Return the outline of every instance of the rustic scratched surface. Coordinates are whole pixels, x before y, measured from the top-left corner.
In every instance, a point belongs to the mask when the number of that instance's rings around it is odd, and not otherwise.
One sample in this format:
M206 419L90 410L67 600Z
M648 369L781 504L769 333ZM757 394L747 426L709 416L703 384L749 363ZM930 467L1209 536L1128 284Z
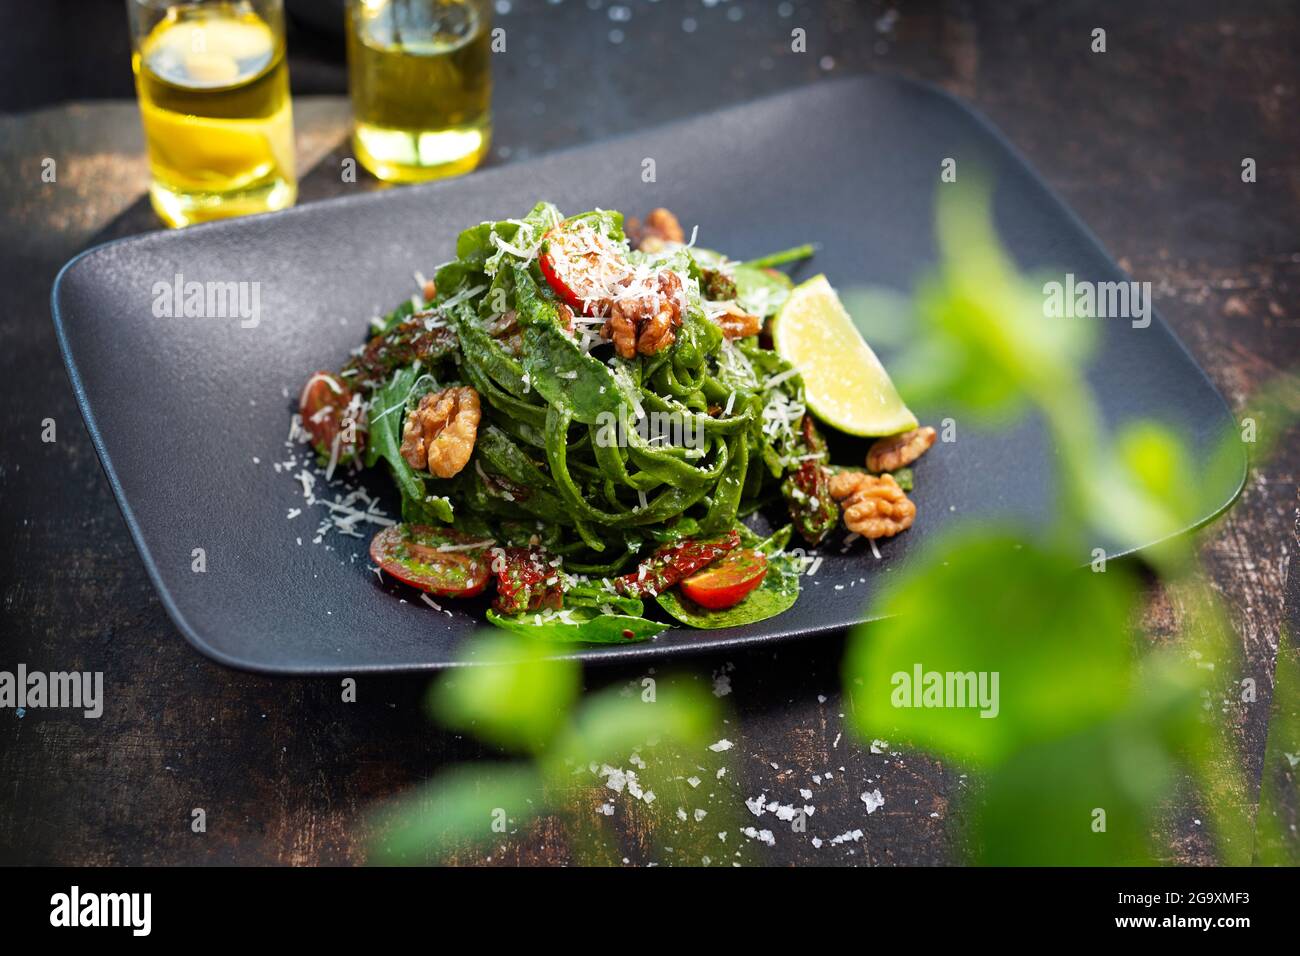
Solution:
M48 292L58 265L93 240L155 227L141 194L147 179L133 103L100 99L0 118L0 280L7 312L0 320L3 407L0 417L0 669L103 670L108 706L98 722L58 711L0 712L0 863L356 863L365 859L363 809L459 760L491 755L471 742L436 732L422 716L423 679L361 679L357 704L343 704L336 680L276 679L230 671L192 652L170 625L136 555L73 402L49 320ZM1125 3L1098 17L1080 3L904 4L898 14L870 4L730 4L631 4L627 23L611 18L607 5L569 2L536 10L519 3L503 18L514 53L497 59L497 163L832 76L887 70L933 81L971 101L1003 130L1136 278L1153 281L1161 310L1237 411L1249 415L1259 385L1297 360L1300 251L1300 126L1296 122L1300 30L1293 4ZM873 753L844 735L838 670L843 638L828 637L770 650L697 659L689 668L702 681L727 671L732 773L705 806L744 811L742 800L763 792L788 803L820 773L808 835L742 847L745 862L935 864L960 860L961 806L971 788L960 770L915 753ZM1288 562L1297 545L1297 445L1292 434L1232 511L1203 534L1208 578L1229 609L1242 652L1240 675L1258 681L1259 702L1227 707L1251 781L1234 799L1253 803L1263 758L1273 671L1283 620L1295 621L1295 582L1286 608ZM550 863L570 860L570 833L547 818L461 862ZM347 103L335 97L297 102L300 165L307 169L344 140ZM1168 861L1208 864L1217 858L1192 801L1165 808L1163 829ZM608 825L607 853L635 864L650 859L646 820L621 799ZM312 52L291 63L318 90L341 89L330 42L301 38L290 45ZM1178 640L1179 600L1152 586L1144 626L1153 641ZM339 149L304 182L303 201L365 187L337 182ZM589 687L637 680L641 672L604 667L586 672ZM815 850L809 840L861 828L861 842ZM859 798L869 779L886 803L869 816ZM788 53L792 27L808 29L808 55ZM116 61L99 95L126 95ZM1258 160L1258 182L1245 186L1238 175L1245 155ZM1094 26L1107 28L1109 53L1087 51ZM190 812L207 810L207 834L190 832ZM44 157L57 159L57 183L40 180ZM44 418L57 421L57 443L39 441ZM593 787L573 799L592 809L601 798ZM657 843L673 845L675 824Z

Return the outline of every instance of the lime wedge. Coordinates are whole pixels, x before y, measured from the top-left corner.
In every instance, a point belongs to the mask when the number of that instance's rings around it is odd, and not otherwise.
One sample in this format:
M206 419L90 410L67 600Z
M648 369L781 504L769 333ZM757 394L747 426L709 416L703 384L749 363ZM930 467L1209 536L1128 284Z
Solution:
M799 370L805 383L807 406L821 421L849 434L867 437L892 435L918 427L917 419L905 405L879 359L865 341L824 275L819 275L795 287L774 318L772 328L774 346L779 355Z

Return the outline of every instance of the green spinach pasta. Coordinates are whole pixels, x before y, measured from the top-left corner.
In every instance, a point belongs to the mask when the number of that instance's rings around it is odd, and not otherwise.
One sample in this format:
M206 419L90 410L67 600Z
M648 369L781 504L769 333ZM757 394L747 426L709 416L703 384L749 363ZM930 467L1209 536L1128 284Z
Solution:
M617 642L648 639L667 625L646 615L646 601L654 600L663 616L700 628L743 624L782 613L797 599L801 567L785 550L794 533L814 546L839 524L842 504L849 531L874 539L902 531L914 517L907 465L934 440L922 428L880 440L872 451L895 449L892 469L833 469L806 400L799 370L769 346L765 326L791 295L792 281L773 266L810 255L811 246L742 264L688 242L672 213L656 209L642 225L602 209L567 218L545 201L520 218L480 223L458 236L455 258L440 267L419 296L393 310L339 372L316 372L302 391L300 415L323 464L330 468L386 466L402 496L401 521L376 535L370 555L382 571L438 597L474 597L496 589L487 617L499 626L554 640ZM766 507L789 516L781 531L761 539L742 519Z

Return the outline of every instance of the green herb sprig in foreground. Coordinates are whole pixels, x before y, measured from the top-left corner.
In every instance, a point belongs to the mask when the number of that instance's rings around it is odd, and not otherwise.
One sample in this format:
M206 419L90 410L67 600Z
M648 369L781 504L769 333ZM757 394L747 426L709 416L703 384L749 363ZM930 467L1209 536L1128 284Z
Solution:
M580 666L576 661L548 658L545 644L491 629L476 637L478 666L462 668L439 679L430 690L429 712L446 729L470 734L516 755L514 759L463 764L441 771L437 777L375 810L368 819L372 862L409 864L447 861L463 850L505 842L543 816L562 821L573 863L616 865L623 855L612 850L617 837L597 808L610 792L603 783L611 772L618 775L646 829L654 834L675 820L676 807L690 804L694 789L685 782L708 759L725 767L723 756L708 751L721 721L717 702L704 686L686 676L645 677L635 688L613 687L582 696ZM709 863L706 846L717 842L716 832L735 825L724 810L712 809L707 825L696 824L701 837L674 840L676 854L666 862Z
M1088 326L1045 319L1039 293L1011 262L992 230L987 189L968 181L941 189L938 204L939 267L918 288L913 352L901 365L900 385L921 404L937 395L965 410L960 420L969 436L982 420L1007 420L1031 410L1042 416L1057 450L1059 496L1051 526L1043 530L984 524L962 528L931 543L895 577L872 611L887 618L853 632L844 668L846 694L853 698L853 723L864 739L891 734L977 771L983 782L967 838L973 861L992 864L1071 865L1150 863L1160 857L1153 840L1160 809L1172 800L1180 781L1190 779L1203 803L1221 861L1249 863L1253 847L1247 786L1222 718L1204 713L1203 701L1235 688L1236 640L1212 592L1198 577L1193 538L1180 534L1241 481L1241 437L1230 433L1201 458L1164 424L1146 421L1110 435L1082 372L1091 337ZM1000 698L995 717L970 709L899 706L897 674L912 674L918 662L926 671L999 675ZM1182 609L1183 645L1148 649L1133 632L1140 615L1137 567L1105 557L1155 540L1144 554Z

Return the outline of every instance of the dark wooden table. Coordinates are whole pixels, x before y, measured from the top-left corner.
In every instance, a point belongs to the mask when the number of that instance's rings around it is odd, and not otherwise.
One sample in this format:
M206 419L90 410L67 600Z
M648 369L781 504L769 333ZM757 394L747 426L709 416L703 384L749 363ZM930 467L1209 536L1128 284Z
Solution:
M864 71L896 72L937 83L974 103L1008 135L1136 278L1154 282L1158 306L1234 407L1246 411L1259 384L1296 361L1300 262L1300 135L1296 59L1300 30L1294 3L1130 2L1095 12L1085 2L882 4L629 3L626 23L606 4L570 0L558 6L518 4L503 17L510 51L497 59L497 141L490 162L501 163L826 78ZM61 263L94 240L157 227L141 197L147 178L133 102L101 99L0 117L0 284L6 309L0 320L3 404L0 414L0 669L103 670L107 708L99 721L56 710L0 711L0 863L362 863L364 808L456 761L492 755L469 740L437 732L423 715L424 678L363 678L356 703L342 703L338 680L270 678L228 670L191 651L172 627L144 573L81 422L58 354L48 312L49 287ZM871 752L844 731L838 669L844 639L834 636L763 651L696 659L689 666L706 678L727 671L735 773L715 795L735 805L762 792L788 803L813 774L824 774L807 837L779 836L773 848L744 840L740 860L767 863L936 864L960 859L961 805L970 785L961 771L918 753ZM1227 710L1251 774L1252 802L1264 750L1273 667L1287 607L1300 449L1284 440L1278 458L1252 480L1239 504L1203 536L1209 577L1227 605L1260 700ZM339 182L338 159L347 154L345 100L308 97L296 103L304 201L375 186ZM552 863L569 859L568 835L544 818L463 862ZM1166 807L1163 841L1169 861L1206 864L1216 858L1193 799ZM650 836L622 797L609 821L611 850L633 864L647 861ZM1178 640L1179 601L1152 585L1145 624L1152 641ZM591 687L640 677L626 667L587 670ZM814 848L810 841L856 829L865 835L856 843ZM868 778L886 799L870 816L859 797ZM807 29L808 53L790 53L792 28ZM1241 161L1249 155L1258 163L1258 182L1241 182ZM1107 53L1090 52L1092 28L1107 29ZM314 77L338 75L339 64L303 63ZM191 810L207 813L207 833L191 832ZM44 158L57 162L57 183L41 181ZM57 442L40 440L46 418L57 422Z

